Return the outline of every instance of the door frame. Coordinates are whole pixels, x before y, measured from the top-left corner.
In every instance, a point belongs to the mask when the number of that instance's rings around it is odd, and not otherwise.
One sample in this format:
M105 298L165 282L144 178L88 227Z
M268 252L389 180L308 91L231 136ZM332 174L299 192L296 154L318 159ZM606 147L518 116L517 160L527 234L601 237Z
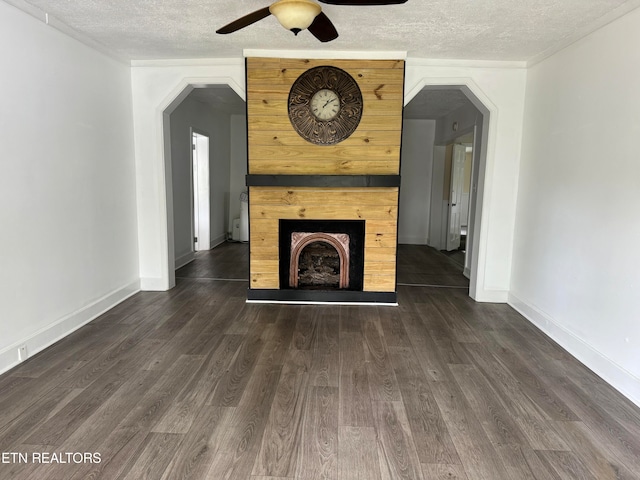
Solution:
M192 244L192 252L210 250L210 233L211 229L210 220L210 201L211 197L210 184L210 148L211 135L201 130L191 127L190 131L192 147L190 151L191 195L192 200L191 205L191 233L194 240ZM207 139L206 160L197 155L197 146L193 143L197 137L202 137ZM196 161L199 164L195 166Z
M416 82L411 92L405 92L405 105L423 89L446 90L456 89L461 91L476 108L480 113L481 121L477 122L474 128L474 138L472 168L472 186L470 194L469 217L465 260L464 275L470 280L469 289L469 296L477 300L487 301L484 282L485 258L486 244L480 242L482 236L483 202L485 194L485 181L490 131L495 135L495 120L497 113L497 109L471 78L433 78L425 77ZM469 132L459 131L459 135Z

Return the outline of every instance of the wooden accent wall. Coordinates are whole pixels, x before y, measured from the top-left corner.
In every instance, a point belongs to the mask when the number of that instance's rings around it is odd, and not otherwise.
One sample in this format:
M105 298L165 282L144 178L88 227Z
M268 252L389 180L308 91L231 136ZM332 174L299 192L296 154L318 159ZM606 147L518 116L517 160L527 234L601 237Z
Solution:
M381 60L326 60L247 58L248 173L254 175L399 175L403 98L404 62ZM266 186L251 186L249 190L250 238L250 289L279 289L279 259L278 236L280 219L330 220L365 220L365 243L364 292L394 292L396 287L396 259L398 196L398 187L304 187L294 185L286 187ZM320 65L331 65L347 71L358 83L363 95L363 114L358 129L347 139L333 146L314 145L301 138L290 124L287 107L289 92L294 81L306 70Z
M249 174L305 174L344 175L367 174L399 174L399 168L403 99L404 61L313 60L295 59L247 58L247 89ZM363 95L363 115L358 128L349 138L334 146L315 145L300 137L290 124L287 107L289 92L294 81L306 70L320 65L331 65L345 70L357 81Z

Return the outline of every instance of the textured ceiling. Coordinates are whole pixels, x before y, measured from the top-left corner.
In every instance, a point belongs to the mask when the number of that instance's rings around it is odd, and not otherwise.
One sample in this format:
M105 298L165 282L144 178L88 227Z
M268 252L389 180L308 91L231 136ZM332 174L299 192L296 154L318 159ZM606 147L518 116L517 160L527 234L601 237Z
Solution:
M273 15L231 35L217 35L214 30L241 16L269 5L267 0L5 0L43 19L46 12L52 20L60 22L102 46L120 58L131 60L227 57L240 57L244 48L278 49L404 50L412 58L524 61L536 58L574 40L640 4L640 0L409 0L406 4L380 7L365 7L322 5L323 10L333 22L340 35L334 42L321 44L305 30L295 37L279 25Z

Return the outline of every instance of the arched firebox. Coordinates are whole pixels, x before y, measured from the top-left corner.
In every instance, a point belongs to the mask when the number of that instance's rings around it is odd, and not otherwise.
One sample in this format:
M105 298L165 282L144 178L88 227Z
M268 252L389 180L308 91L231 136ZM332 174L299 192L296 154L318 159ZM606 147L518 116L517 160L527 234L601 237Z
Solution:
M349 287L349 235L344 233L300 232L294 232L291 236L291 247L289 281L289 287L294 288L306 287L311 288L332 288L345 289Z
M307 290L362 290L364 261L364 221L281 220L279 240L280 260L280 288Z

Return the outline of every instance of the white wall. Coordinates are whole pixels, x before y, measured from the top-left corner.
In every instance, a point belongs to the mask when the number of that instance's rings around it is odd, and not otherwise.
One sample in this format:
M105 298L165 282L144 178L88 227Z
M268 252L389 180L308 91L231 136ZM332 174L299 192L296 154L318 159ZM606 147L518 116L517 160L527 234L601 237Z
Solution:
M208 59L189 62L135 62L131 70L132 80L134 132L135 137L139 248L141 287L145 290L165 290L175 285L174 270L174 254L172 218L172 201L166 202L172 195L166 188L166 179L171 177L171 162L165 162L165 146L163 140L163 112L188 94L191 85L227 84L244 100L244 59Z
M3 66L0 83L3 94L0 112L0 144L2 148L0 184L0 270L0 372L18 363L17 347L25 343L29 354L34 354L139 289L138 273L135 181L130 68L98 53L7 4L0 2L0 60Z
M403 124L401 161L401 179L402 185L400 193L398 237L399 243L408 244L426 244L429 231L429 221L431 182L433 159L434 140L436 125L436 120L424 120L404 119Z
M636 10L530 69L528 79L510 302L584 363L640 405L640 249L640 166L637 140L640 134L640 50L629 46L640 45L640 10Z
M477 266L471 276L470 294L478 301L507 302L510 284L513 236L518 179L526 73L524 66L519 63L487 62L470 63L455 61L433 61L408 58L405 76L405 104L426 85L463 85L468 87L490 112L487 134L486 163L478 184L478 190L482 200L480 216L475 214L481 228L475 228L473 241L474 261Z

